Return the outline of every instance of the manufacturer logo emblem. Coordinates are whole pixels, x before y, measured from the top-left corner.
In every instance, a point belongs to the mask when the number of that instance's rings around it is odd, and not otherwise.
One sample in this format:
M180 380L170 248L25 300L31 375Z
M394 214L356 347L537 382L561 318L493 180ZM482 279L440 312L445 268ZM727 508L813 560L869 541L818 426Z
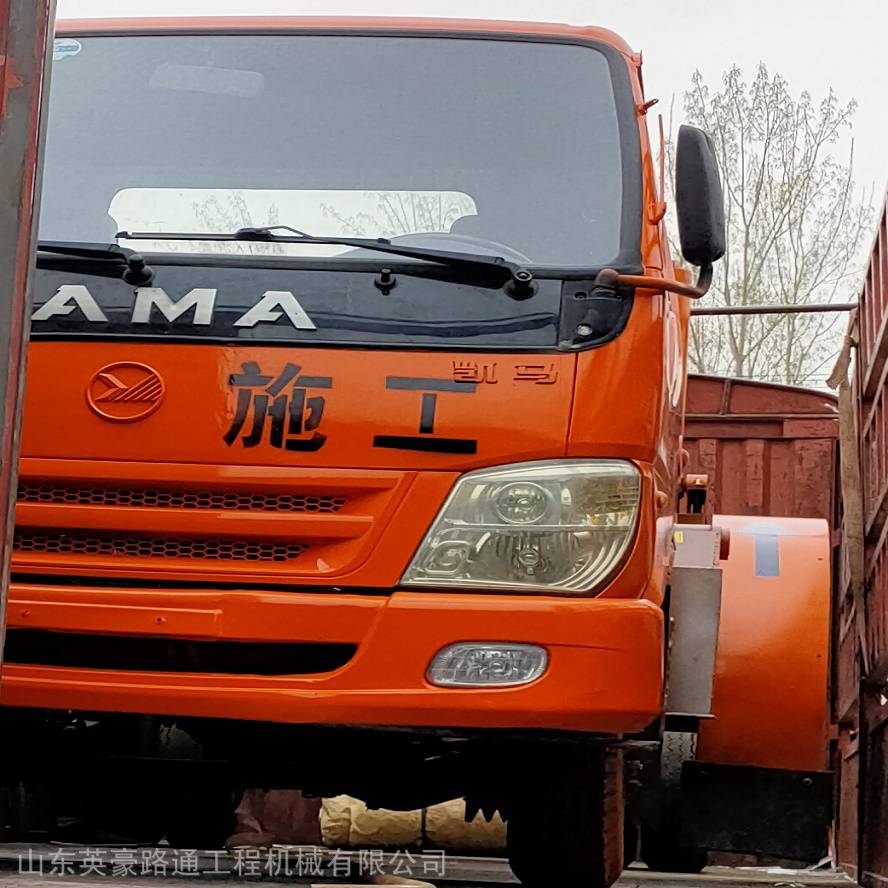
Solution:
M91 409L102 418L116 422L130 422L140 420L155 412L163 400L165 389L164 382L158 373L147 365L133 362L120 362L107 365L96 372L87 387L86 398Z

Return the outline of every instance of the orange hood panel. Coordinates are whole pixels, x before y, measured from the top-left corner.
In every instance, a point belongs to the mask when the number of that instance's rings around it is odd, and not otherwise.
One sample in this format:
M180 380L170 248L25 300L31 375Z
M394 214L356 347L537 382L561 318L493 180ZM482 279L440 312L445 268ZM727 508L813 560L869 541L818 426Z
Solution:
M565 454L575 366L574 355L509 355L201 345L47 341L31 343L22 452L24 457L281 466L460 470L503 462L559 457Z

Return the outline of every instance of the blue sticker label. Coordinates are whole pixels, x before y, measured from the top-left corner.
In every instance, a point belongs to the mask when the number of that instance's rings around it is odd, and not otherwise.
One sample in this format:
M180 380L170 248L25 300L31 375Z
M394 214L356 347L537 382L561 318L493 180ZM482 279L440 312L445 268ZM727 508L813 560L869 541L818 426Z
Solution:
M72 56L78 54L82 48L82 44L78 41L74 39L59 38L54 41L53 52L53 60L56 61L68 56Z

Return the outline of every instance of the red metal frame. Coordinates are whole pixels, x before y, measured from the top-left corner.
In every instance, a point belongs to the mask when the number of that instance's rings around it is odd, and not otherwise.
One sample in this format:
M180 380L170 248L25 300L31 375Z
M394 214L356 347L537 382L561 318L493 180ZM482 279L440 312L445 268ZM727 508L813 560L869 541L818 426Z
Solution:
M883 702L888 676L888 200L879 221L856 316L852 321L851 334L857 349L853 383L854 419L860 462L860 478L863 518L863 555L864 589L855 595L850 582L850 559L855 551L853 545L842 546L833 593L834 630L832 705L839 735L833 762L839 781L836 797L836 847L839 864L864 886L875 888L888 882L888 833L884 800L888 779L888 708Z

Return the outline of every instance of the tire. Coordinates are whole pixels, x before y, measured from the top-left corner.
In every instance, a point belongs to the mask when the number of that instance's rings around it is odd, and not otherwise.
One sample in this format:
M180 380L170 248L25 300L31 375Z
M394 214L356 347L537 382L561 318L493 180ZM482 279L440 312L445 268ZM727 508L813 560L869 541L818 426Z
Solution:
M191 850L209 850L223 848L227 839L234 833L236 825L235 811L243 794L243 789L224 786L184 786L158 781L151 785L141 784L125 793L118 789L113 792L89 793L94 813L90 818L95 841L128 842L140 844L157 844L164 837L172 847Z
M528 888L551 888L552 884L568 883L574 888L608 888L621 876L624 860L624 814L622 753L617 751L602 752L585 750L562 752L557 763L550 763L535 774L532 784L524 784L524 796L509 809L507 840L509 861L516 876Z
M234 833L236 825L235 812L243 794L243 789L224 786L203 785L173 789L169 796L169 806L164 831L168 843L175 848L194 850L209 850L223 848L227 839Z
M163 813L153 787L139 779L124 787L114 784L103 784L92 787L84 797L85 817L83 823L68 834L63 834L63 839L78 841L78 830L82 833L79 841L106 843L157 844L163 836Z
M706 850L681 845L681 806L680 801L681 773L684 762L694 760L696 753L697 733L665 731L663 735L660 764L660 787L657 819L642 824L641 830L640 853L641 859L650 869L662 872L687 873L699 873L706 865L709 854Z
M641 841L641 858L649 869L665 873L680 873L685 874L700 873L707 864L708 852L704 849L681 847L680 842L680 829L677 823L654 830L642 828Z
M624 869L635 863L638 851L639 837L639 831L637 826L627 817L625 820L624 831Z

